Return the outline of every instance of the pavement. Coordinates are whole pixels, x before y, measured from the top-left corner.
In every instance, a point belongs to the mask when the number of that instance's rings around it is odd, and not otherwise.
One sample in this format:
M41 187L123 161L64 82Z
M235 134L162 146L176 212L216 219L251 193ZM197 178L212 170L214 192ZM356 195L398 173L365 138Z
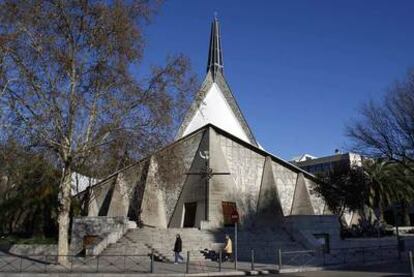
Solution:
M410 276L410 270L409 266L407 262L395 262L393 263L388 263L372 265L362 266L351 266L345 267L341 269L330 270L316 271L312 271L296 273L290 273L280 274L276 276L293 277L346 277L350 276L357 277L391 277Z

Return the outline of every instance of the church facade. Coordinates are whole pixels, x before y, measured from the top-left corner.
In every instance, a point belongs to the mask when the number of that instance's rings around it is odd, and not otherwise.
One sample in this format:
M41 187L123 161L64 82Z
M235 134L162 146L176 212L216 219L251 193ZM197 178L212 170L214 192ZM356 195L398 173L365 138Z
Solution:
M297 166L267 152L260 146L248 125L224 76L224 68L219 25L215 18L212 24L206 77L183 121L174 142L141 161L117 172L96 184L88 190L89 200L88 216L125 216L144 225L162 228L178 228L195 227L204 229L224 227L231 224L231 214L237 211L240 217L240 224L247 225L260 221L278 223L282 223L284 218L293 215L323 215L329 213L323 200L312 192L312 188L318 181L315 177ZM83 198L87 191L80 194Z

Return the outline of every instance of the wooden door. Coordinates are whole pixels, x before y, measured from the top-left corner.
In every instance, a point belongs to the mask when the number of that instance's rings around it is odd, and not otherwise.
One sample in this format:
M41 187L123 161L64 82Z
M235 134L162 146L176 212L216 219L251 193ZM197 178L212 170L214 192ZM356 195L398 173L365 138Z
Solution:
M195 223L197 207L197 202L191 202L189 203L185 203L184 207L185 211L184 216L184 222L183 227L186 228L190 228L195 227Z

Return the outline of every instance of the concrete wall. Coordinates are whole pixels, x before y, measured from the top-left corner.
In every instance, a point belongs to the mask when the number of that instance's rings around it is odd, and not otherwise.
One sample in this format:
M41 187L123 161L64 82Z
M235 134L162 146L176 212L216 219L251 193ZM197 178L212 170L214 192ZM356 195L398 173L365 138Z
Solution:
M98 185L94 186L91 192L90 200L88 210L88 216L94 217L100 215L106 215L109 207L109 202L112 197L113 187L117 179L117 175L115 175L98 184Z
M200 156L200 152L208 151L208 133L206 130L197 148L193 148L197 151L191 151L190 155L194 155L190 167L187 172L182 173L185 180L184 185L176 202L169 224L169 228L181 228L183 225L184 216L186 211L184 210L185 203L197 202L195 223L195 227L200 227L203 220L205 220L206 183L207 179L201 175L185 175L185 173L200 173L206 171L206 161Z
M142 222L146 225L167 228L167 222L166 211L165 206L164 195L161 190L158 178L158 164L154 157L151 157L150 164L148 171L142 205L142 209L141 218Z
M120 172L118 174L114 187L107 215L111 217L118 216L130 216L132 220L137 220L142 199L142 195L145 187L145 175L149 165L149 161L146 159L132 166L131 166Z
M285 217L285 223L287 231L298 241L302 243L306 248L315 249L320 247L320 244L313 235L316 234L329 234L329 238L331 247L336 247L341 242L340 233L340 227L339 222L337 216L315 215L296 215L292 216Z
M260 221L264 221L266 223L270 221L274 221L280 224L283 222L283 211L281 205L279 194L277 189L272 167L272 157L268 156L265 161L260 188L260 193L258 203L258 207L257 216Z
M227 163L227 168L231 174L230 176L233 180L235 186L232 192L236 201L239 214L242 220L249 220L249 217L257 212L258 201L265 160L265 156L259 154L231 139L225 136L217 134L218 143L222 153ZM217 169L223 172L223 169Z
M293 200L291 212L291 215L314 215L314 212L310 197L310 194L306 186L304 174L300 172L297 176L294 195Z
M99 243L113 233L118 233L118 239L127 231L128 227L128 219L125 217L107 217L105 216L91 217L74 217L72 223L72 228L70 248L75 254L83 249L83 238L86 236L98 236ZM115 239L112 235L112 239ZM106 247L102 247L102 251L103 249Z
M304 177L306 187L309 193L310 198L313 208L314 214L317 215L323 215L324 213L325 203L324 199L319 196L318 196L316 192L314 192L315 182L314 182L308 178Z
M190 136L158 152L152 156L147 178L145 188L141 210L142 210L141 218L144 224L165 228L167 228L173 216L174 212L177 208L177 204L187 178L186 173L190 171L190 168L193 163L194 159L198 154L197 151L204 133L201 131ZM176 226L181 219L173 219L173 225Z
M277 189L284 215L287 216L291 214L292 207L294 194L297 178L297 173L286 167L274 161L273 161L272 165L273 173L275 180Z
M230 202L237 202L237 195L236 184L233 176L229 175L215 175L210 179L209 190L209 217L208 228L222 227L224 221L222 203L223 201ZM211 128L209 128L209 142L210 164L210 168L215 172L230 173L230 168L226 158L220 146L219 135Z

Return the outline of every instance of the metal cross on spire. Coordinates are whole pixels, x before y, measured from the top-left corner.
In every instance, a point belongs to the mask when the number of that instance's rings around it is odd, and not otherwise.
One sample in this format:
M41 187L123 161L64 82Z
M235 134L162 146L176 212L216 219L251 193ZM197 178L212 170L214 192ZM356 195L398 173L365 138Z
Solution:
M186 175L196 175L201 176L202 179L205 179L205 219L207 222L208 218L208 204L209 198L208 200L209 192L209 181L213 176L218 175L230 175L230 173L228 172L214 172L212 168L210 168L209 164L209 160L210 156L209 155L209 151L199 151L199 154L201 158L205 161L205 165L204 170L203 170L196 172L187 172Z

